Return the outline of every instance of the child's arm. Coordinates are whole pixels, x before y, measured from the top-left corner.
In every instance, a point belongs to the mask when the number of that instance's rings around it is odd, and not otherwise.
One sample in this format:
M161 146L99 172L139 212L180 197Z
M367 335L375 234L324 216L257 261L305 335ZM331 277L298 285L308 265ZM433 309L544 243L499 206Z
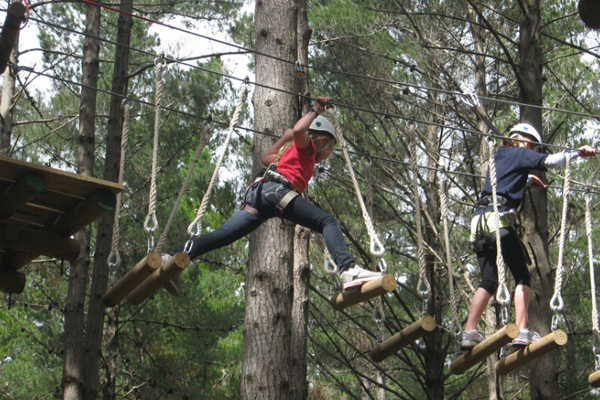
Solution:
M300 149L307 150L310 146L310 138L308 135L308 130L315 118L321 113L325 110L325 106L331 103L331 99L328 97L318 97L315 106L316 111L310 111L297 121L293 129L293 136L295 145Z
M279 151L282 146L286 143L292 141L294 137L292 129L288 129L281 138L268 149L262 157L261 161L264 165L268 167L271 163L275 163L277 160Z

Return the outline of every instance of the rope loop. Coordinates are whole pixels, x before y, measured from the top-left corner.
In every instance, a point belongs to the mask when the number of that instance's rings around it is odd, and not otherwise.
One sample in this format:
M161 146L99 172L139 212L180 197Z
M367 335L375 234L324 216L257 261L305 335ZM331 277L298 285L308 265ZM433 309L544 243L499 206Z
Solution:
M412 182L413 201L414 205L415 225L417 244L417 255L419 270L419 280L417 285L417 289L423 301L423 314L425 314L428 300L431 295L431 286L427 276L425 254L425 245L422 231L421 210L421 201L419 183L417 178L418 174L417 163L417 143L415 131L417 126L416 123L409 124L410 156L410 170L413 175Z
M240 90L235 110L233 114L225 140L222 146L222 151L218 158L210 181L206 192L204 195L196 217L188 227L187 231L190 236L190 241L198 237L202 231L202 219L210 201L214 186L218 178L219 171L223 162L233 135L235 128L239 121L243 107L245 103L249 90L249 86L246 82ZM191 245L187 246L191 252Z
M506 271L505 264L502 253L500 233L500 221L498 209L497 186L497 178L494 153L495 141L491 136L488 139L489 169L489 174L492 190L494 222L494 231L496 239L496 260L499 282L499 289L496 295L497 301L504 307L509 307L511 299L506 280Z
M387 272L388 267L387 264L386 260L383 258L381 258L378 260L379 270L383 273Z
M565 175L563 185L563 200L561 224L561 232L559 240L559 254L555 277L555 284L553 297L550 302L550 306L555 314L555 317L558 312L564 311L564 303L561 295L564 276L564 271L565 245L567 237L568 220L568 199L570 192L571 168L571 164L570 162L573 155L570 152L565 153L566 158L565 169ZM554 317L553 319L553 327L555 327Z
M370 238L370 251L372 255L379 257L385 252L385 248L380 241L376 232L374 226L363 199L357 179L354 172L354 169L346 149L347 145L344 139L339 122L335 113L335 106L326 108L333 122L338 142L340 145L356 193L357 199L361 209L363 218Z

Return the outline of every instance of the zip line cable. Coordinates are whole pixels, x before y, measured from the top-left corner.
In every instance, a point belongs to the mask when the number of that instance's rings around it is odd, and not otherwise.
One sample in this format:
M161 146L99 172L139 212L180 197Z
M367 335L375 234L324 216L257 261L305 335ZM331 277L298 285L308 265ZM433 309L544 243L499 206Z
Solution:
M240 55L250 53L263 56L269 58L282 62L295 65L297 61L291 61L275 56L253 50L240 45L211 37L157 21L123 11L88 0L82 0L85 2L120 13L149 22L211 41L229 46L244 51L239 53ZM337 70L328 69L323 67L309 65L307 67L316 71L320 71L338 75L370 80L382 83L407 87L424 91L431 91L459 97L468 95L460 91L437 88L403 82L360 74ZM551 111L571 115L596 119L600 120L600 115L573 111L551 107L538 106L520 102L489 97L482 96L479 98L489 102L493 102L515 106L536 108L545 111ZM30 20L74 33L97 39L109 43L117 45L122 45L112 41L98 37L94 37L86 33L73 30L62 26L38 19L30 17ZM297 93L293 92L253 83L254 84L268 89L277 90L290 94L297 95ZM170 58L168 61L191 67L199 67L193 65L187 64L179 60ZM146 51L127 46L131 50L136 51L157 57L157 55ZM432 124L428 121L414 121L419 123ZM350 108L350 106L339 104L335 105ZM215 71L202 69L217 74L221 74ZM230 77L230 79L240 80L240 78ZM381 115L392 116L386 113L381 113ZM399 115L394 117L401 118Z
M101 93L117 97L151 107L156 105L149 101L134 98L105 89L97 88L92 88L84 84L35 70L33 68L20 66L19 69L28 72L67 84L95 90ZM465 132L475 134L486 137L494 137L498 139L505 139L503 137L488 135L478 131L457 127L417 120L412 118L398 116L398 118L408 120L417 123L432 125L451 130ZM223 126L228 127L229 123L211 118L211 116L205 117L176 109L162 105L162 109L178 114ZM360 157L368 157L374 160L378 160L386 162L408 166L410 163L401 160L348 150L349 153ZM245 127L239 126L235 128L248 132L276 138L280 138L278 135ZM483 175L466 172L444 170L447 174L479 178L483 178ZM582 187L599 190L599 192L592 191L595 194L600 194L600 186L578 183ZM340 105L336 103L336 107L345 107L370 113L374 113L372 110L364 109L357 107ZM435 171L440 171L440 167L419 166L419 168ZM573 150L572 148L555 145L550 146L564 150ZM223 76L242 81L242 79L225 74L216 73ZM562 187L550 185L546 188L562 189ZM572 190L585 192L586 190L573 188ZM248 84L255 84L249 80ZM207 72L215 72L210 70L206 69ZM166 62L170 59L165 58ZM293 93L294 97L298 94Z

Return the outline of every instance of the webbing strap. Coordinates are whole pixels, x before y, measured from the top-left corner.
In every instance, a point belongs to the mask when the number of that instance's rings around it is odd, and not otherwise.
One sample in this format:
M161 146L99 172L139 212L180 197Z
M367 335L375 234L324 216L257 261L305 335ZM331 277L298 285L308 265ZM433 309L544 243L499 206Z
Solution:
M292 190L287 193L283 197L279 203L277 204L277 208L282 211L286 208L289 203L297 196L299 195L299 193L293 190Z

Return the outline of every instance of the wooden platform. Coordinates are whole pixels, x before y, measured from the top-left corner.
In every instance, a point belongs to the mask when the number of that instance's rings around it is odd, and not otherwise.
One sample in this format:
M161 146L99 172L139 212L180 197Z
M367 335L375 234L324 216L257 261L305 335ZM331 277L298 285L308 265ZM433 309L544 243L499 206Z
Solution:
M0 231L0 270L15 271L41 255L62 256L68 259L74 259L77 255L74 251L78 244L70 237L106 213L114 209L116 202L116 194L124 190L123 186L115 183L34 164L0 155ZM19 293L13 289L4 287L0 281L0 290Z

